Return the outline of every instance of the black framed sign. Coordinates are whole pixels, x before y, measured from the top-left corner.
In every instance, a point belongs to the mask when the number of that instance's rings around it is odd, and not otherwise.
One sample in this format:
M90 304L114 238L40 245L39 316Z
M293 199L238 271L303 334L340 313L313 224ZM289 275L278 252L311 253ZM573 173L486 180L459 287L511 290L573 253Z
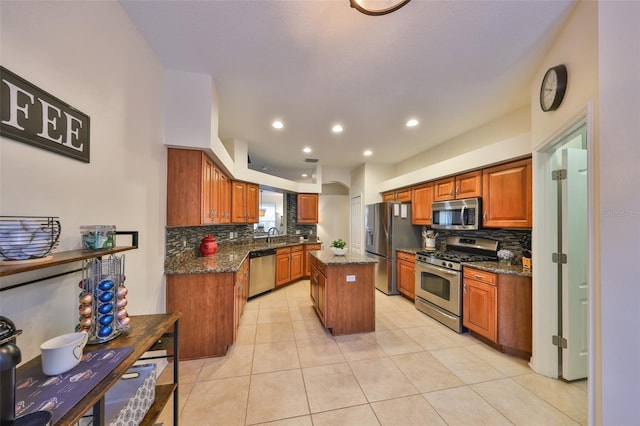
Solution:
M9 138L85 162L90 163L90 117L54 96L32 84L0 65L0 136Z

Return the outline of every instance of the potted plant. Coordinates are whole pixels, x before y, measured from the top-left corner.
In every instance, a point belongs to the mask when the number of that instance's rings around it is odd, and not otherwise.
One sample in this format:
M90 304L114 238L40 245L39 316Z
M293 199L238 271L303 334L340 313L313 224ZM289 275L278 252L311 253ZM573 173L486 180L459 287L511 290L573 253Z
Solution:
M347 252L346 243L345 241L339 238L339 239L333 241L330 247L331 251L336 255L343 255Z

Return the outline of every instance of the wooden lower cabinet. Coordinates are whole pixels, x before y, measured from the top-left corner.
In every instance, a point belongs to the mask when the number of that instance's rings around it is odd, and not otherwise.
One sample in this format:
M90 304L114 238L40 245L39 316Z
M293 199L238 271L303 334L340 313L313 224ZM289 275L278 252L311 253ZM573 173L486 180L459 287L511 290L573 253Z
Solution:
M180 360L184 360L222 356L226 354L229 345L234 343L238 324L248 296L248 259L237 272L212 273L208 274L184 274L166 275L166 311L171 312L178 312L182 314L180 321L180 338L179 342Z
M405 252L397 251L397 287L400 293L414 301L415 299L415 255Z
M310 268L311 264L310 260L310 256L309 252L319 250L321 250L321 244L308 244L304 245L304 266L305 270L304 274L305 278L310 276Z
M302 244L290 247L280 248L276 250L276 286L280 286L299 279L304 276L304 248Z
M463 325L468 328L470 332L485 339L501 351L525 358L531 357L532 347L532 301L531 278L524 276L488 272L464 266L463 275Z
M330 329L331 335L340 335L371 332L375 331L375 275L374 264L352 264L326 265L312 255L310 284L311 298L318 316L324 327Z

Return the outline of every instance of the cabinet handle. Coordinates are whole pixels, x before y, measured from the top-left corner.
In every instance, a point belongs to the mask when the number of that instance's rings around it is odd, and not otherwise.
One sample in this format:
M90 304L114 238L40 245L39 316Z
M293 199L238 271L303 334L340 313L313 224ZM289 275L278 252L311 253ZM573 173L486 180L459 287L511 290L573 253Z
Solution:
M456 187L455 194L456 192L456 196L458 196L459 192L459 187Z
M487 215L486 210L483 215L483 221L486 221L487 219Z
M483 279L484 277L484 276L479 274L473 273L473 276L476 278Z
M463 287L463 293L466 294L467 294L467 284L468 283L464 282Z
M449 194L451 196L453 196L453 187L452 187Z

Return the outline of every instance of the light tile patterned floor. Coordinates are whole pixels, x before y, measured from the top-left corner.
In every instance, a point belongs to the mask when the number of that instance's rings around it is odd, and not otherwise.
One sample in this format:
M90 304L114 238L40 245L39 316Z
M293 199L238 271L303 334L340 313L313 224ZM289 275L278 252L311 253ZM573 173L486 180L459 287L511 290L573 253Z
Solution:
M376 332L372 333L334 337L321 326L310 303L309 281L305 280L251 300L247 303L236 342L225 357L180 362L180 423L187 426L264 424L289 426L350 425L546 425L587 424L587 395L585 382L570 384L538 375L531 370L525 361L502 354L466 334L457 334L416 310L411 302L400 296L388 296L376 291ZM159 420L170 426L172 413L170 403ZM167 368L158 382L170 381L171 368Z

